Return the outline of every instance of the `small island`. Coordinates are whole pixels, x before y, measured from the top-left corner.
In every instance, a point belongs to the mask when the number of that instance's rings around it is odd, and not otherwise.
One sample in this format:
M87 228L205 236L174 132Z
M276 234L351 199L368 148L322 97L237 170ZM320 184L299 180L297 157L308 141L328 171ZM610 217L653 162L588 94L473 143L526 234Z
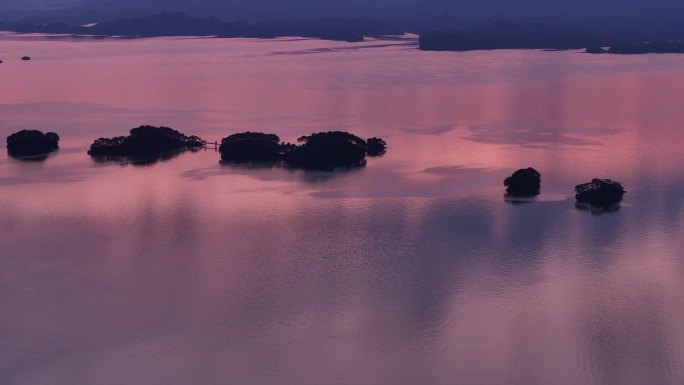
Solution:
M621 184L621 183L607 179L601 179L595 178L590 182L575 186L576 198L578 203L586 204L597 207L608 208L620 202L626 192Z
M110 138L99 138L94 141L87 153L92 157L101 160L109 160L123 157L143 159L162 159L166 156L176 154L188 150L201 148L205 146L205 142L200 138L196 136L188 136L173 129L168 127L158 127L145 125L130 130L130 136L121 136Z
M287 167L330 171L341 168L360 167L366 165L366 156L379 156L386 152L386 142L382 139L376 137L365 140L350 133L338 131L316 133L298 138L298 144L281 142L277 135L257 132L246 132L234 134L222 139L219 149L222 162L235 163L282 163Z
M280 138L274 134L269 134L254 132L244 132L231 135L222 139L219 149L222 161L238 163L263 163L276 162L281 160L283 155L283 146L280 142Z
M387 143L382 139L374 137L367 139L367 152L368 156L374 157L384 155L386 151Z
M531 167L527 167L529 168L516 170L511 176L506 178L503 183L506 188L506 192L507 196L516 197L532 197L537 195L540 193L541 175L538 171Z
M336 131L326 132L315 133L308 136L303 136L297 139L300 144L285 154L285 160L286 164L298 168L317 170L324 170L331 171L337 168L343 168L360 167L366 165L367 145L366 141L355 135L346 132Z
M57 133L51 132L44 133L37 130L22 130L11 135L6 138L8 154L12 157L18 158L44 156L51 152L55 151L59 149L58 143L60 139Z

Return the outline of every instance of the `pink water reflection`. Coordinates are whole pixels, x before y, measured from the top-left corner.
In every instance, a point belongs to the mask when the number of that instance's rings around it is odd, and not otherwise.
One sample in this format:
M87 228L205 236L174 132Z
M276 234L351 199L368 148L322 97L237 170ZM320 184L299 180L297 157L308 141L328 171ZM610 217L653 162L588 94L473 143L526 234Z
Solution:
M287 384L341 383L366 384L538 383L597 384L681 383L684 352L681 258L684 216L681 141L682 58L675 55L620 58L564 52L526 52L420 53L406 46L357 48L347 42L178 39L48 41L6 36L1 42L4 57L34 56L30 64L7 59L1 68L1 135L25 127L59 130L63 149L43 163L23 163L0 156L0 242L4 262L0 271L1 334L0 373L6 383ZM391 148L385 157L370 160L365 169L335 174L219 165L217 153L205 150L146 167L94 163L83 153L94 137L117 135L142 123L163 124L213 139L247 129L273 131L287 140L321 129L343 129L387 138ZM629 191L621 211L596 217L573 209L572 185L598 175L622 180ZM502 200L501 180L515 168L529 165L543 171L543 194L532 204L512 205Z

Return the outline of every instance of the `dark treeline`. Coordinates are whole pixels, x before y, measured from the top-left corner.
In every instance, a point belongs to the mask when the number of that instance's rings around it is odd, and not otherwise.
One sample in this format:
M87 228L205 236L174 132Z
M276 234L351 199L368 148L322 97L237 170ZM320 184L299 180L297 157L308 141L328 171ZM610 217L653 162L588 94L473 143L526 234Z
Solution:
M384 154L386 150L386 142L382 139L373 137L366 140L350 133L339 131L314 133L297 139L298 144L282 142L277 135L257 132L246 132L234 134L222 139L219 149L222 161L228 163L282 163L288 167L305 169L330 171L339 168L363 167L366 163L366 156L379 156Z
M613 46L649 42L671 42L684 40L684 2L679 0L437 0L115 0L4 0L0 2L0 21L6 22L0 28L24 32L62 33L79 35L164 36L195 35L233 37L255 37L298 36L357 41L363 36L409 33L421 34L421 48L428 50L458 50L512 48L541 48L560 49ZM94 28L78 27L96 23ZM671 52L672 46L663 52Z
M684 28L677 25L664 25L659 28L648 29L635 26L586 27L552 26L534 21L514 21L499 19L489 21L468 26L428 32L421 34L419 41L420 49L431 51L458 51L504 49L555 49L559 50L588 48L589 53L615 53L620 54L662 52L684 52L684 48L680 42L684 37ZM603 47L610 47L604 51Z
M625 54L665 53L684 53L684 42L680 41L652 41L654 42L631 43L612 45L609 49L601 51L600 49L590 53L602 53Z
M251 24L243 22L226 22L213 18L195 18L179 12L166 12L150 16L133 19L123 19L104 22L91 26L75 26L62 23L54 23L42 24L24 21L0 22L0 30L5 30L23 33L39 33L104 36L149 37L178 36L204 36L270 38L284 36L297 36L346 41L362 41L364 36L403 34L404 30L391 24L362 18L352 19L326 18L302 21L271 20Z
M611 38L603 38L598 34L583 32L573 28L565 27L552 27L536 22L514 22L506 20L498 20L487 23L463 28L454 28L443 31L434 31L420 35L420 46L421 50L454 51L483 50L492 49L577 49L595 45L601 46L608 42Z
M0 20L28 20L40 23L64 22L75 25L119 19L144 17L166 11L182 12L195 17L216 17L225 21L245 20L250 23L273 19L296 20L310 20L331 16L348 19L361 17L380 20L405 20L411 22L430 19L430 24L439 29L460 25L452 22L449 26L437 25L438 19L447 18L458 19L464 22L480 21L492 17L504 17L514 20L534 19L550 25L596 26L641 23L650 30L671 22L679 23L684 13L684 2L677 0L459 0L245 0L1 0L0 5Z
M38 23L27 21L10 21L0 22L0 29L22 33L39 33L97 36L146 37L181 36L199 36L269 38L295 36L352 42L361 41L367 36L399 35L407 32L419 34L419 46L421 50L434 51L459 51L501 49L556 49L560 50L588 48L587 52L596 53L636 54L641 53L684 53L684 26L664 24L656 28L641 28L637 26L572 27L568 26L553 26L535 21L517 21L495 19L467 24L461 27L443 28L458 22L451 18L442 18L431 24L427 20L382 20L362 18L343 19L330 17L311 20L273 20L250 23L242 22L225 22L215 18L196 18L177 12L165 12L159 14L138 18L107 21L91 26L76 26L63 23Z
M282 163L288 167L331 171L340 168L360 167L366 165L366 156L379 156L385 153L386 147L385 141L379 138L363 139L350 133L338 131L316 133L298 138L298 144L281 142L277 135L255 132L236 133L222 139L219 150L223 163L264 163L269 164ZM185 151L193 151L206 146L206 141L194 135L188 136L171 128L145 125L132 129L129 135L110 138L98 138L91 144L88 154L97 161L114 161L127 164L147 164L169 159Z

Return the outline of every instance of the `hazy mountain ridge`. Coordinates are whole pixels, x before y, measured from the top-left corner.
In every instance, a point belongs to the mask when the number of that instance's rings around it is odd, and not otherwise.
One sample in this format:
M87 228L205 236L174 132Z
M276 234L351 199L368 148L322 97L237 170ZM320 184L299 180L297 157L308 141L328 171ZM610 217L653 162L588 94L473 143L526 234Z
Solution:
M109 21L124 18L138 18L162 12L182 12L195 17L216 17L222 20L256 22L274 19L308 20L324 17L354 18L363 17L381 20L401 19L413 22L423 19L438 19L444 17L475 21L495 17L519 20L533 18L548 24L569 24L582 27L632 23L647 24L654 27L663 22L679 22L684 15L684 2L677 0L521 0L514 2L507 0L351 0L343 2L336 0L23 0L7 0L0 7L0 20L23 20L39 22L63 22L74 24Z
M675 52L680 45L668 43L684 40L684 28L678 24L662 24L657 28L648 28L644 25L638 26L627 24L619 26L587 27L548 25L534 21L515 21L499 19L494 19L485 22L468 26L426 32L420 35L419 46L421 50L442 51L458 51L500 49L571 49L590 48L597 53L603 52L599 47L625 47L620 49L609 50L610 53L624 53L621 51L637 51L633 53L647 53L651 49L657 49L657 52L666 51ZM658 42L659 44L644 45L643 42Z
M0 22L0 29L23 33L40 33L109 36L149 37L174 36L205 36L270 38L282 36L298 36L347 41L360 41L366 36L401 34L406 31L398 27L374 20L358 18L354 19L326 18L304 21L272 20L253 24L242 22L224 22L215 18L195 18L179 12L166 12L155 15L132 19L123 19L100 23L93 26L74 26L63 23L40 24L29 22Z
M41 33L103 36L148 37L177 36L200 36L270 38L285 36L297 36L344 41L362 41L365 36L398 35L408 32L420 34L419 47L423 50L461 51L489 49L575 49L592 47L593 51L600 52L602 46L623 46L627 50L639 52L658 46L662 52L662 45L639 45L644 42L672 42L684 40L684 28L677 24L663 24L658 28L636 28L632 25L596 27L552 26L534 20L516 21L494 18L478 23L471 23L464 27L455 27L432 30L429 23L412 22L405 20L393 20L389 21L366 18L338 18L328 17L309 20L271 20L252 23L242 22L227 22L214 18L197 18L178 12L164 12L149 16L108 21L91 26L76 26L63 23L37 23L25 21L0 22L0 29L22 33ZM446 18L440 21L446 25L456 22ZM678 45L668 44L667 50L678 49Z
M562 49L621 44L636 44L646 41L673 41L684 39L684 26L680 21L684 13L684 2L671 0L650 1L640 0L574 0L558 0L553 2L538 0L521 0L513 4L507 0L464 0L456 2L445 0L354 0L343 2L327 0L199 0L193 2L183 0L29 0L37 10L0 11L1 29L22 32L66 33L79 35L166 36L193 35L231 37L254 37L299 36L354 41L370 36L408 32L421 34L421 48L432 50L456 50L514 48L551 48ZM79 25L98 23L94 28L86 28ZM61 9L48 9L60 3ZM1 9L10 9L6 3Z

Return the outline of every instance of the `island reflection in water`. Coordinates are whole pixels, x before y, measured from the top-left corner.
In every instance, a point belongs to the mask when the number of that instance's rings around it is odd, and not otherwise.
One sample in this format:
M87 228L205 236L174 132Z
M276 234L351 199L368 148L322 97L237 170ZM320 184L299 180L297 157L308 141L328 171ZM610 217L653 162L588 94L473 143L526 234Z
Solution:
M312 41L285 41L151 39L127 41L36 41L12 37L2 41L9 53L28 50L35 59L27 66L4 63L0 77L17 91L0 95L2 136L26 127L59 131L61 150L40 163L0 158L1 332L0 369L4 383L289 384L339 383L370 384L531 384L677 384L683 381L684 333L680 325L684 315L681 251L684 247L681 133L682 60L679 56L601 57L565 52L418 53L401 46L288 56L269 53L359 45ZM222 165L213 150L189 153L146 167L94 162L84 153L91 141L144 124L163 124L212 140L247 129L275 132L290 142L303 132L336 129L388 139L388 154L357 170L339 173ZM620 210L596 215L574 208L573 186L596 176L620 180L628 191ZM542 194L532 203L514 205L504 201L502 180L516 168L533 166L542 173Z

